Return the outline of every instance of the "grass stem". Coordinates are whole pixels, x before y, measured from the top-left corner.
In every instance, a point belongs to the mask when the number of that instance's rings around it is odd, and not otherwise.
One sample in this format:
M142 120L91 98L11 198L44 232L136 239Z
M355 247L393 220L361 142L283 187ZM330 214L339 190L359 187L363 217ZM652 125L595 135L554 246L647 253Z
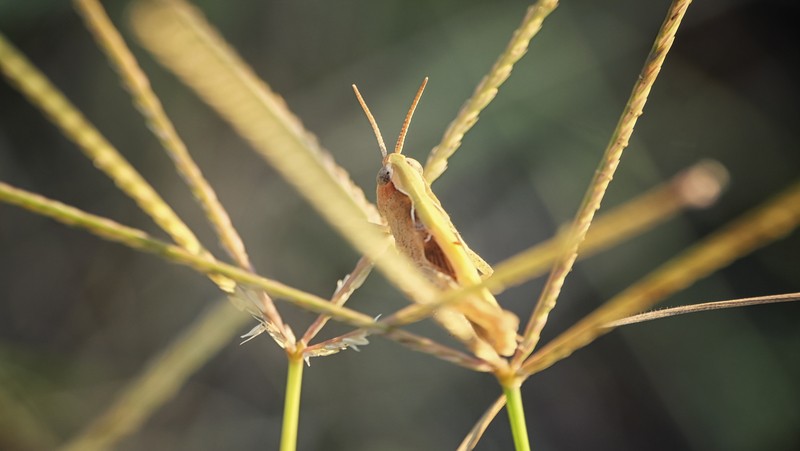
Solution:
M286 384L284 412L281 437L280 451L292 451L296 450L299 419L302 379L304 366L302 353L295 355L290 355L288 361L288 368Z
M503 389L507 404L506 408L508 415L516 451L530 451L530 444L526 424L525 417L520 388L520 381L512 384L503 384Z

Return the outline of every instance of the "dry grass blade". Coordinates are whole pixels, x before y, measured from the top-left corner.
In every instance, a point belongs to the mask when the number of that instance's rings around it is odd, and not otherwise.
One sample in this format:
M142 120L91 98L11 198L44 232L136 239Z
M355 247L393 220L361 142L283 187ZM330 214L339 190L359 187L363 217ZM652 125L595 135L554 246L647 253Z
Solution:
M292 148L267 150L256 147L261 154L297 151L310 156L315 167L319 166L338 187L337 192L344 191L360 211L359 217L366 216L370 222L381 223L380 216L374 206L366 198L362 190L354 184L345 170L336 164L331 155L317 144L316 139L288 109L284 101L267 86L247 65L202 16L194 7L181 0L171 0L156 2L144 0L134 4L132 10L132 22L135 32L146 48L155 54L166 67L175 72L196 91L204 100L215 108L229 121L243 121L233 124L249 140L254 140L251 122L267 118L268 122L259 124L267 133L279 135L273 139L292 141ZM308 180L288 180L294 184L308 183ZM274 163L281 157L269 155L268 160ZM284 171L289 161L275 166ZM192 67L192 64L209 64L205 66ZM237 109L236 102L243 102ZM298 159L294 164L302 164Z
M478 372L488 372L493 370L492 366L484 361L424 337L405 331L397 329L391 329L383 335L411 349L428 354L470 370ZM365 330L356 330L341 336L312 345L305 349L303 355L307 362L309 358L330 355L352 347L358 351L357 347L368 343Z
M355 188L341 169L331 170L332 161L288 110L284 102L261 81L198 13L195 9L182 2L172 1L164 3L140 2L133 10L134 29L143 44L212 106L319 211L326 220L359 251L372 260L388 279L414 301L422 304L432 302L440 291L428 281L407 257L391 252L385 252L388 239L367 221L376 222L377 211L363 199L363 193Z
M357 263L353 270L338 284L334 294L330 302L335 305L344 305L354 291L360 287L370 273L373 266L372 262L366 257L362 257ZM307 344L315 337L331 317L321 314L308 328L301 340L302 343Z
M314 139L303 130L298 120L288 112L282 100L267 88L209 26L194 8L181 2L153 3L137 3L133 11L134 29L146 47L157 55L160 61L175 72L199 93L203 99L217 109L264 156L345 235L352 240L357 240L359 249L367 255L374 257L385 249L385 239L378 231L369 226L367 219L377 221L377 211L370 213L374 208L355 200L355 196L345 189L342 181L331 174L321 162L326 159Z
M239 266L252 271L253 268L242 240L234 227L228 214L211 186L205 178L166 114L158 98L152 90L146 74L142 71L133 55L97 0L76 0L74 4L83 17L87 26L116 69L150 128L159 140L201 206L227 252ZM264 293L260 300L260 309L265 319L273 323L282 333L285 339L293 344L293 335L283 322L271 299Z
M659 73L665 58L672 45L678 28L691 0L674 0L670 7L645 64L635 85L621 117L614 131L598 168L575 218L560 254L550 273L525 330L518 352L513 361L517 365L521 364L535 348L550 311L554 308L564 282L576 259L579 246L585 237L595 213L599 208L604 195L618 165L623 151L627 146L637 120L642 113L650 91Z
M448 159L453 155L460 145L464 135L472 128L477 121L480 113L495 97L499 88L508 78L515 63L521 59L527 51L530 40L536 35L541 28L544 20L558 5L558 0L541 0L530 6L521 24L515 31L505 50L500 55L488 74L480 82L472 96L462 107L457 116L446 130L439 145L433 148L425 165L424 174L429 183L433 183L446 169Z
M705 208L712 204L726 186L728 179L727 171L717 161L702 161L679 173L666 183L658 186L596 218L579 248L578 259L584 259L616 245L625 240L642 233L669 219L682 210L688 208ZM495 265L495 272L486 282L492 291L497 293L544 273L559 255L559 240L565 237L563 233L556 237L525 250Z
M246 324L250 318L223 302L216 302L211 307L147 364L144 370L121 390L120 394L111 406L98 416L77 436L60 448L65 451L88 451L114 448L119 441L137 430L154 411L175 395L180 388L184 386L186 380L221 349L230 342L231 333Z
M646 231L667 220L685 208L704 208L714 202L726 185L728 177L727 172L718 162L702 161L682 171L667 182L656 187L598 217L594 222L580 248L579 259L586 258ZM395 325L403 325L425 318L437 307L450 302L461 294L482 287L488 287L494 294L499 294L509 287L522 283L544 273L559 255L559 241L565 238L563 234L529 248L497 264L492 275L482 283L449 293L434 304L421 306L411 305L384 320Z
M527 360L521 368L520 374L526 377L543 370L588 344L601 335L610 331L609 323L646 309L667 296L684 288L696 281L729 264L738 258L788 234L800 224L800 181L776 197L724 227L669 261L656 270L609 301L550 342Z
M611 328L615 328L621 326L634 324L686 314L725 309L769 304L787 302L792 302L800 300L800 292L777 295L773 295L709 302L668 308L639 314L613 321L604 325L604 327Z
M502 410L506 403L505 395L501 395L484 413L466 436L456 451L472 451L477 445L480 439L497 414Z

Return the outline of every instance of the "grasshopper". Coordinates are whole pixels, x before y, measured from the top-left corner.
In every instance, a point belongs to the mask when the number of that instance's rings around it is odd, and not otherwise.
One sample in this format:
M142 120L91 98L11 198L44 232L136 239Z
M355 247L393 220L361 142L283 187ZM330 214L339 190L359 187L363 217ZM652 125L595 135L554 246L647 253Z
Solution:
M377 178L377 208L386 221L393 236L398 250L408 256L433 284L443 290L481 283L481 274L488 276L492 271L490 266L467 246L424 177L422 167L419 162L402 154L403 145L411 118L427 82L425 77L407 114L393 153L388 153L376 122L355 85L353 89L376 135L383 159ZM503 310L494 297L486 288L457 301L453 308L467 319L477 337L489 344L498 355L510 356L517 348L517 328L520 321L513 313Z

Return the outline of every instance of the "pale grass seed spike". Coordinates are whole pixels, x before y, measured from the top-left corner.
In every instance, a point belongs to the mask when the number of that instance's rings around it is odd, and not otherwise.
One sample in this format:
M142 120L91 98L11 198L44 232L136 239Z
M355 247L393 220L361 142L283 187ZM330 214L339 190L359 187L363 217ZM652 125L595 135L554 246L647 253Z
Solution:
M398 249L409 257L435 285L444 290L481 282L481 274L491 274L490 266L468 248L423 176L422 165L417 161L401 154L406 133L414 111L427 82L425 77L407 114L393 153L388 154L377 124L355 85L353 89L374 131L383 157L382 166L377 175L377 208L386 220L393 235ZM467 318L478 336L489 343L499 355L512 355L518 345L516 339L519 320L513 313L501 309L493 295L488 290L484 289L457 302L454 308Z

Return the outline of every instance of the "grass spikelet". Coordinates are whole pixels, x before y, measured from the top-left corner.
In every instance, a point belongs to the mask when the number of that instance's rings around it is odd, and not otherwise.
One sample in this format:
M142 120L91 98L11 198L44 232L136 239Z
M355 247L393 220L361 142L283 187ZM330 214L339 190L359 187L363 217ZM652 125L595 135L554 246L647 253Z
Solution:
M138 109L142 113L149 128L159 140L205 213L223 247L239 266L252 271L253 268L243 242L233 225L229 216L210 184L205 178L166 114L158 98L152 90L146 74L142 71L133 55L97 0L75 0L76 9L81 13L88 28L119 74L126 88L131 94ZM272 301L266 293L261 292L259 306L263 319L275 325L276 332L280 335L275 339L293 345L294 340L292 332L283 322Z
M327 314L353 326L380 331L386 327L372 321L371 317L346 308L333 305L326 300L314 295L263 277L229 264L218 262L207 257L191 253L184 249L153 238L141 230L122 225L106 218L100 217L39 195L22 190L0 182L0 200L50 218L68 225L83 228L101 237L135 249L155 254L169 261L188 266L202 273L212 276L224 276L246 286L252 285L265 290L272 296L284 299L313 311Z
M796 183L781 194L731 223L667 262L649 275L631 286L550 342L528 360L521 368L521 374L529 376L550 366L590 343L601 335L613 330L609 323L646 309L670 294L685 288L692 283L729 264L738 258L788 234L800 224L800 183Z
M515 63L521 59L527 51L530 40L538 33L545 18L557 8L558 0L540 0L529 7L522 22L514 32L512 37L506 48L500 55L488 73L481 81L472 95L461 108L457 116L447 128L439 144L431 150L424 169L425 178L432 183L447 169L447 160L453 155L460 145L464 135L472 128L477 121L480 113L495 97L499 88L509 77Z
M676 33L691 0L675 0L670 6L666 18L659 31L653 46L616 127L574 220L564 244L560 257L556 260L525 330L518 354L514 358L514 363L519 364L529 356L538 342L541 331L547 320L549 313L554 307L562 286L575 261L580 243L584 240L595 213L599 208L607 188L616 170L623 151L627 146L638 118L642 113L649 94L675 38Z
M727 183L727 171L716 162L702 161L681 172L665 183L659 185L596 218L579 248L578 259L584 259L610 248L624 241L654 228L687 208L706 208L719 196ZM494 274L486 283L493 292L500 292L531 279L544 273L560 254L559 240L566 239L567 228L560 235L522 251L496 265Z
M128 162L84 117L49 80L20 53L0 33L0 67L7 78L28 98L31 103L41 109L44 115L56 125L69 139L73 141L94 164L98 168L108 175L121 190L135 201L140 208L146 213L183 248L196 255L210 255L203 247L192 232L151 186ZM214 281L224 291L232 291L234 283L228 279L214 275Z
M154 53L164 65L175 72L207 102L215 108L263 156L344 236L363 253L376 261L390 279L404 287L403 291L420 300L432 300L435 290L406 259L383 254L387 244L386 238L368 221L377 218L370 211L375 207L368 207L351 194L353 189L345 189L341 179L334 176L330 165L321 163L323 151L288 110L284 102L267 87L199 15L195 9L181 2L171 2L164 4L138 3L133 11L134 29L146 47Z

